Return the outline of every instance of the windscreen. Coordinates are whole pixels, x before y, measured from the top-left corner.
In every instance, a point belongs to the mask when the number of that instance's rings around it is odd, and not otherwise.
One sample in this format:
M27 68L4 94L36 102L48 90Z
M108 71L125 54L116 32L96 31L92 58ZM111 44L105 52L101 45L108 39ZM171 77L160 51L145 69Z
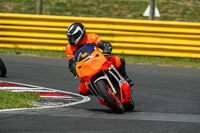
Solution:
M76 51L74 55L75 55L76 61L76 62L80 62L81 61L87 57L91 54L92 54L95 49L95 44L93 43L88 43L86 44Z

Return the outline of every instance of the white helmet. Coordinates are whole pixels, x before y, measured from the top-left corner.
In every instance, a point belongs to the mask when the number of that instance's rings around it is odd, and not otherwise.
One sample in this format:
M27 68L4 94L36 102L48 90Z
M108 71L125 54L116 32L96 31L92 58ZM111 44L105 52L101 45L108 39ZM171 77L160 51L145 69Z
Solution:
M74 46L81 43L83 41L85 34L85 27L80 23L74 23L68 27L67 30L67 38L70 45Z

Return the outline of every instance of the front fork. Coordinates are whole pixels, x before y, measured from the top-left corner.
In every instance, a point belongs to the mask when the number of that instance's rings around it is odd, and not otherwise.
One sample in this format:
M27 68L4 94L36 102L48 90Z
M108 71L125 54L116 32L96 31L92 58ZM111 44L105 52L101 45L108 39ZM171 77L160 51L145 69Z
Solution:
M120 97L121 103L130 102L131 102L130 86L129 85L126 80L122 77L113 65L112 65L108 68L107 73L104 71L102 72L104 72L99 78L95 79L95 81L93 83L89 82L86 83L87 86L89 86L91 93L96 96L100 99L102 99L102 97L98 90L96 86L96 82L99 80L103 79L107 81L109 84L111 88L110 92L114 93L113 96L116 97L119 93L120 95ZM117 82L117 85L119 86L114 86L114 84L112 82ZM111 77L114 79L111 83L111 81L109 77Z

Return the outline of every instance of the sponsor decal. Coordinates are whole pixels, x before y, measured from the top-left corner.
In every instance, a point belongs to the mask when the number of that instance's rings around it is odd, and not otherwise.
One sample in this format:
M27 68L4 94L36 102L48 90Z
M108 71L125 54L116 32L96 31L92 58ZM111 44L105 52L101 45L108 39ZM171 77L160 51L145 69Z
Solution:
M86 102L90 100L90 98L86 96L84 96L77 94L65 91L63 91L47 88L36 86L29 85L25 84L18 83L5 81L0 81L0 90L6 90L14 92L34 93L36 93L40 95L40 99L31 103L33 105L37 107L35 108L45 108L58 107L62 107L66 106L73 105Z
M80 56L83 58L88 55L86 51L85 53Z

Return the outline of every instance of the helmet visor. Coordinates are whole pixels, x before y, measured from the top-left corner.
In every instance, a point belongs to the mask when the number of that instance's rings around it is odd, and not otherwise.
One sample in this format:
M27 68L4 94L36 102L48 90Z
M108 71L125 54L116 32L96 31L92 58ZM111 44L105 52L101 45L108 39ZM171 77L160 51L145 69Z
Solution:
M69 42L76 42L77 40L81 35L81 31L76 32L78 33L72 34L67 34L67 38Z

